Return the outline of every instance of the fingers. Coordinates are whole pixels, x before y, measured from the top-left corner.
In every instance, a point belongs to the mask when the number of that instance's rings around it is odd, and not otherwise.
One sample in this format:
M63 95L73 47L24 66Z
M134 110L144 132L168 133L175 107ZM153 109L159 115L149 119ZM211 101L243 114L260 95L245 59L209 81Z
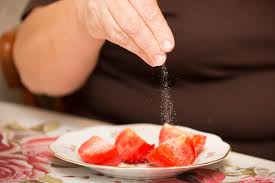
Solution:
M129 1L139 14L150 29L154 35L158 42L163 52L170 52L174 48L175 44L174 38L172 32L167 23L158 5L156 0L129 0Z
M106 6L106 4L101 1L100 5L101 11L101 16L105 18L103 19L102 20L102 24L106 35L108 40L118 45L135 54L145 61L146 63L150 64L150 61L146 54L142 51L128 35L122 31L113 18L108 9Z
M149 28L141 18L137 12L129 2L128 0L121 0L117 1L111 0L105 0L105 1L112 16L115 20L118 25L125 34L134 41L137 46L145 53L149 59L149 60L148 64L152 66L159 66L164 64L166 60L166 55L162 50L153 34Z

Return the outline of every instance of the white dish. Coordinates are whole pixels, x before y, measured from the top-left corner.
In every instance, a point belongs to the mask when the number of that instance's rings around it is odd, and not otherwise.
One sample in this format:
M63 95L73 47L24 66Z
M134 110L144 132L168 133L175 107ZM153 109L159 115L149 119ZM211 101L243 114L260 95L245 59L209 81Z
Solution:
M114 143L116 137L119 132L128 127L132 129L145 140L149 143L158 145L158 139L160 130L162 127L161 125L143 124L130 124L132 125L101 126L91 127L78 131L68 133L58 138L55 142L50 145L50 149L55 156L65 161L89 168L97 172L113 177L131 179L137 179L141 180L146 179L154 179L171 177L189 170L205 166L216 163L226 158L226 157L230 151L230 146L218 136L211 134L202 132L181 126L176 126L183 130L195 133L206 135L207 137L206 143L203 150L199 155L193 165L176 167L151 167L145 164L135 164L137 165L122 164L116 167L89 164L82 161L77 152L81 144L94 135L102 137L112 143Z

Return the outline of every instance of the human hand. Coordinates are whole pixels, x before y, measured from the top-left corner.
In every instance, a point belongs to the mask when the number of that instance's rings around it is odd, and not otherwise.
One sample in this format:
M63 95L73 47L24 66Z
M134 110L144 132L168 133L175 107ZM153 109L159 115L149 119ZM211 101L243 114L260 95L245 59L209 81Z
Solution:
M89 33L94 39L103 40L107 40L120 46L137 55L141 58L148 64L152 66L159 66L164 64L166 60L166 53L171 51L174 47L175 43L173 35L157 3L157 0L74 0L77 6L79 19L86 27Z

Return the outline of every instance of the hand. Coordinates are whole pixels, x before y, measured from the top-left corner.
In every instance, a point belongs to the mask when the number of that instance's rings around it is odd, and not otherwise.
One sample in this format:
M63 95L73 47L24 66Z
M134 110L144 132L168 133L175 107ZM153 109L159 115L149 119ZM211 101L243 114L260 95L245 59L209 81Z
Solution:
M77 7L80 20L86 26L89 33L94 39L107 40L120 46L139 56L141 58L148 64L152 66L159 66L164 64L166 60L166 53L171 51L174 47L175 43L173 35L157 3L157 0L75 0Z

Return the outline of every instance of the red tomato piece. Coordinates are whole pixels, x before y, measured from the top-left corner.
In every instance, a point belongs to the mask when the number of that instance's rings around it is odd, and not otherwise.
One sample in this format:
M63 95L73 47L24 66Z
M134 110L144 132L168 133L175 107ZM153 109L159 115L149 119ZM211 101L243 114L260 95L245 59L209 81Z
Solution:
M140 137L132 130L129 128L127 128L124 130L117 136L115 145L116 145L118 151L122 161L128 163L142 163L146 161L146 156L154 147L154 145L151 145L146 142Z
M105 165L114 166L119 165L121 161L116 147L103 139L97 136L93 136L88 140L84 143L81 146L78 151L79 156L86 162L88 163L100 165Z
M206 136L203 135L193 134L193 137L191 137L194 144L195 150L197 155L198 154L202 151L202 150L205 144L206 140Z
M196 153L196 155L202 150L206 140L206 136L197 134L195 134L188 132L184 131L169 124L165 123L163 127L160 132L159 138L159 142L160 144L170 139L175 138L181 135L183 135L187 136L191 138L194 144L195 149Z
M175 138L168 140L161 144L155 149L150 152L147 156L147 160L153 164L160 167L178 166L182 166L189 165L193 163L195 159L195 151L192 140L188 137L184 135L182 135Z

